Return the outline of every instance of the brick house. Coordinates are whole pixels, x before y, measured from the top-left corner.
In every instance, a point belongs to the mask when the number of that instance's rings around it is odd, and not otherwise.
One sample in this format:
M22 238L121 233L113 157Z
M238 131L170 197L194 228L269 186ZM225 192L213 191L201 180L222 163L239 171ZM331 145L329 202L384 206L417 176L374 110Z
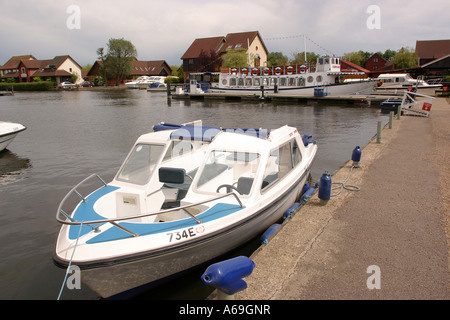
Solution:
M369 70L370 71L375 71L380 70L384 68L387 62L386 60L377 53L375 53L366 61L365 65L365 69Z
M35 77L39 77L44 80L50 79L58 84L65 81L72 81L72 74L77 76L76 84L83 81L81 67L75 60L68 55L56 56L52 59L43 60L39 60L30 55L28 56L16 56L11 58L1 69L2 79L7 79L14 78L16 82L31 82Z
M430 75L440 76L444 75L446 71L450 70L450 40L428 40L426 41L416 41L416 54L418 58L418 66L422 69L422 73Z
M193 72L205 71L208 67L201 64L201 55L206 53L208 55L212 52L216 54L219 58L229 50L245 50L250 59L249 63L251 67L265 66L267 62L268 51L258 31L251 31L253 32L231 33L226 36L220 36L216 37L195 39L181 58L183 61L184 79L189 79L189 74ZM211 63L210 69L206 71L219 71L220 65Z
M31 63L36 64L37 59L31 55L25 55L21 56L14 56L9 59L0 69L0 75L2 79L7 79L12 78L17 79L14 81L21 82L30 82L30 76L34 71L38 69L39 65L37 68L32 68L30 65ZM27 65L24 64L27 63Z

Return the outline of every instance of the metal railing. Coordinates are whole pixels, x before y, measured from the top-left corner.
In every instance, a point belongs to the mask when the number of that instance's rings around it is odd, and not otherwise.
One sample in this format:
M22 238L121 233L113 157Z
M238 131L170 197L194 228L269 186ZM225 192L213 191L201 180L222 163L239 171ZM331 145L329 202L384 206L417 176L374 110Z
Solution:
M141 218L182 210L195 220L199 224L204 223L191 213L187 209L199 205L218 200L226 197L233 196L236 200L241 208L245 208L242 202L236 194L232 192L206 200L191 204L158 211L126 217L106 219L85 221L76 221L62 209L63 206L70 195L75 194L84 202L88 200L80 194L76 189L91 179L97 177L106 188L107 184L101 177L96 174L93 174L79 183L69 191L63 199L58 207L56 215L56 220L60 223L66 225L89 225L94 231L100 226L90 226L93 224L101 224L110 223L135 237L140 236L125 228L116 222ZM64 217L64 219L61 218L61 213Z

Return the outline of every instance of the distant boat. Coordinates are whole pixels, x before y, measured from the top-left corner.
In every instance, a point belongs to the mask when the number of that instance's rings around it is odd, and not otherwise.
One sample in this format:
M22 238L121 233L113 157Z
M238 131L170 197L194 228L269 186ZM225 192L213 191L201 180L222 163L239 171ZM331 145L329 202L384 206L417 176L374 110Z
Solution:
M26 128L26 127L21 124L14 123L8 122L0 121L0 152L7 148L8 146L18 134L19 133L27 129Z
M138 82L137 85L139 89L145 89L149 88L151 84L156 83L164 83L166 77L162 76L151 76L144 80Z
M315 69L312 73L308 65L294 66L285 66L254 68L234 68L222 69L220 73L218 86L209 88L207 92L240 93L257 93L261 92L263 87L265 92L272 93L276 92L284 94L330 95L351 94L370 94L374 88L375 80L364 78L365 74L361 72L349 72L341 71L340 59L333 57L323 57L318 59ZM360 79L355 79L349 82L343 82L342 78L349 75L354 76L360 76Z
M138 83L143 82L141 81L146 81L151 77L147 76L141 76L136 79L125 83L125 86L130 89L138 89Z
M443 86L439 83L429 83L422 79L415 79L411 77L408 73L400 73L396 74L394 73L392 74L380 74L377 79L379 85L377 89L407 89L408 87L421 88L438 88Z

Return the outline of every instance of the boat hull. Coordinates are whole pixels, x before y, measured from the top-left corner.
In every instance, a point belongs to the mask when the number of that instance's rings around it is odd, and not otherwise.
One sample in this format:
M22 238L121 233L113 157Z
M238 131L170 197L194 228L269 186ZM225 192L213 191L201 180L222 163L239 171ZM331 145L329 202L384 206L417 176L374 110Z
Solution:
M226 228L204 237L180 245L154 251L145 252L138 255L121 257L114 259L83 264L77 263L81 270L81 281L104 299L142 286L149 287L167 278L205 263L221 256L254 238L262 233L273 224L281 219L284 213L298 198L309 174L308 169L285 191L264 208L260 209L244 221L239 221ZM62 267L67 267L67 261L60 261L55 256L55 262Z
M0 134L0 152L7 148L9 145L15 138L18 134L26 129L27 128L20 125L17 125L21 127L7 133Z
M308 95L314 95L316 89L322 89L326 95L343 95L366 94L371 94L374 88L375 81L369 80L364 81L345 83L321 85L319 86L291 87L280 87L277 89L279 94L286 94L293 95L297 94ZM261 88L235 88L231 87L227 88L223 87L217 87L208 89L208 92L217 93L231 93L235 94L240 93L248 93L261 94L262 92ZM275 89L272 87L264 87L264 93L274 93Z

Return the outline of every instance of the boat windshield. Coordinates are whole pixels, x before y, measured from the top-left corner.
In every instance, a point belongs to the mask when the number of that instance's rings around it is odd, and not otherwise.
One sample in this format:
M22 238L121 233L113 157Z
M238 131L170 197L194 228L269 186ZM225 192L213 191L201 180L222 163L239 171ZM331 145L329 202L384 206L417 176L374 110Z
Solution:
M244 196L250 194L251 189L257 172L260 160L260 156L258 153L212 150L205 165L200 173L196 186L197 191L208 193L214 192L219 193L227 193L233 190Z
M117 180L139 185L143 185L148 182L160 159L165 148L165 145L151 144L137 144L132 152L124 164L117 177Z

